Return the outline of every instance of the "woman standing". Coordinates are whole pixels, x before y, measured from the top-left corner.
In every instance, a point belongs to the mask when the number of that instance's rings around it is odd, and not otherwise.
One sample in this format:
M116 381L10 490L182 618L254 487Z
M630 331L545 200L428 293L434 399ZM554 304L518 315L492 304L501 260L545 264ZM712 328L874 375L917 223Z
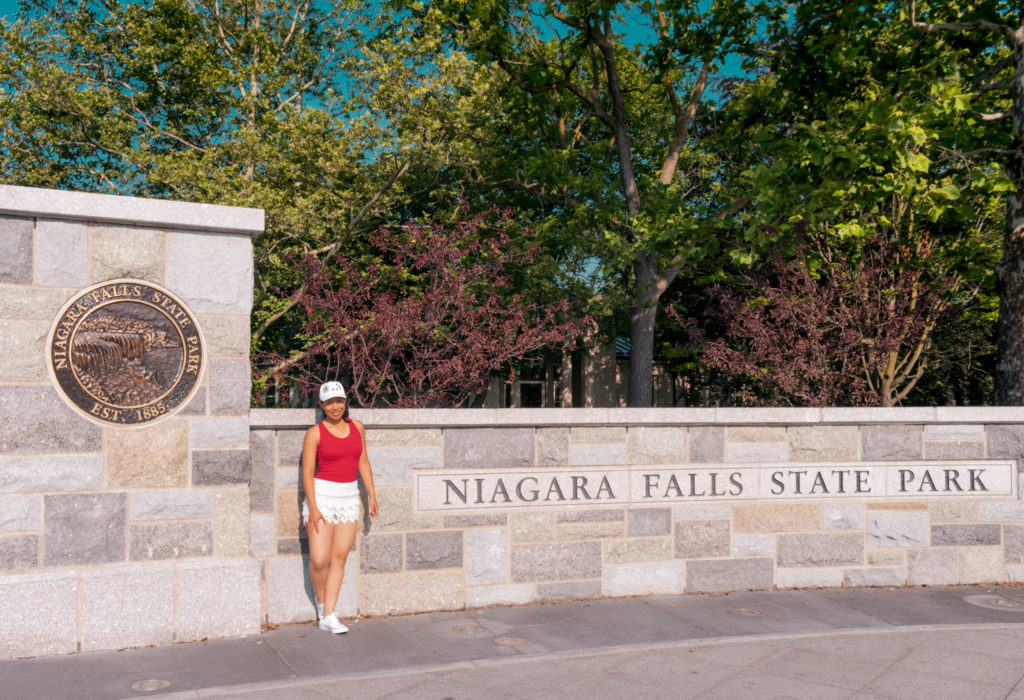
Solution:
M302 484L306 496L302 510L309 537L310 575L315 596L320 629L337 634L347 632L348 628L338 620L335 608L343 580L346 561L355 539L360 510L357 476L361 477L368 496L369 517L376 517L378 510L371 468L366 451L364 425L359 421L350 419L345 391L341 382L324 383L319 389L319 404L324 413L324 420L306 431L302 453Z

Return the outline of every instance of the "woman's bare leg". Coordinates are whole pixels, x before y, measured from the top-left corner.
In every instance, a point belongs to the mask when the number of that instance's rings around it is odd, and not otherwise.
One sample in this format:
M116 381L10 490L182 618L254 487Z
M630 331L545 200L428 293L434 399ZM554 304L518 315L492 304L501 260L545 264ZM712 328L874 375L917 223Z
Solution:
M312 586L316 598L316 602L323 603L325 599L325 591L330 567L332 543L336 526L324 520L320 522L318 532L315 528L309 534L309 544L310 562L309 569Z
M330 615L334 611L343 581L347 557L353 545L357 529L357 522L341 522L333 525L333 537L330 548L329 565L325 579L324 596L321 600L324 606L324 616Z

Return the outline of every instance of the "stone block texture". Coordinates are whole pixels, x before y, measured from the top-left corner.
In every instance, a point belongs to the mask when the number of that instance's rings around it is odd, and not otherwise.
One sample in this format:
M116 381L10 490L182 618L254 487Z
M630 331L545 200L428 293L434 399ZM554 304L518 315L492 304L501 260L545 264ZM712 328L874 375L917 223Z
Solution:
M45 544L44 567L101 564L125 560L126 524L126 495L122 493L102 493L98 494L63 494L46 496L44 502L44 540Z

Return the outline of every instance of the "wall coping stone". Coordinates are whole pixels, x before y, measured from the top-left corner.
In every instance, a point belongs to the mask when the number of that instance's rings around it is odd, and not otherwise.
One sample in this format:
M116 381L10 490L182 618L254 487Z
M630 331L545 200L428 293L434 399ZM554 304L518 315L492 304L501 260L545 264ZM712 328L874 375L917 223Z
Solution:
M195 230L239 234L257 235L265 230L264 210L260 209L173 201L6 185L0 185L0 214L18 216L110 223L146 227Z
M637 408L459 409L352 409L352 416L375 428L441 427L446 428L483 427L619 425L633 426L682 425L856 425L873 424L1024 424L1024 407L1002 406L980 407L834 408ZM312 425L316 420L316 409L250 409L250 429L296 429Z

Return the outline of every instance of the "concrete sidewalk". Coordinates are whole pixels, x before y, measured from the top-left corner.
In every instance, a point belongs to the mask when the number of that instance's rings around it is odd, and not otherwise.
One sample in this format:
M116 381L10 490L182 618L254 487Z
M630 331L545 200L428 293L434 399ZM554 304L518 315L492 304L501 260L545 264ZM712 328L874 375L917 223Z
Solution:
M349 634L333 636L310 624L284 627L253 637L179 645L0 662L0 698L122 698L129 697L342 698L587 698L1024 698L1024 588L996 585L924 588L829 589L613 599L425 614L351 622Z

